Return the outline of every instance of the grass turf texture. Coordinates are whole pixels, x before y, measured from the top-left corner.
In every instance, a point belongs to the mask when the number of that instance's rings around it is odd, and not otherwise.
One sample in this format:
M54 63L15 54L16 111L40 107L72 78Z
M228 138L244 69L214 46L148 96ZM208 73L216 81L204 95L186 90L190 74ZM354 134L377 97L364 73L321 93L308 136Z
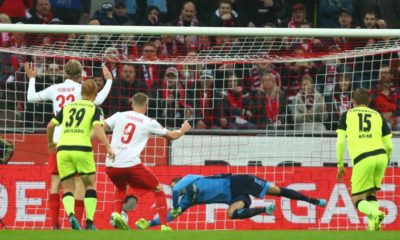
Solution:
M198 239L205 240L254 240L258 239L275 240L282 240L286 239L291 240L364 240L400 240L400 231L384 231L378 232L356 231L320 231L316 230L286 231L174 231L170 232L152 231L107 231L103 230L97 231L75 231L69 230L55 231L43 230L45 231L29 230L24 231L18 230L0 230L0 240L48 240L52 239L57 240L72 240L76 239L91 240L154 240L194 240Z

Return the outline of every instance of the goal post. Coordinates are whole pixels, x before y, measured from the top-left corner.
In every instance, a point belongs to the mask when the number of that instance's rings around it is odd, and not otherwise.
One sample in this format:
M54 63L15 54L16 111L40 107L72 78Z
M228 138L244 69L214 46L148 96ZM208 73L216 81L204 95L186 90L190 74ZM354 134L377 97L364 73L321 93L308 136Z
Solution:
M253 174L281 186L292 188L314 197L327 199L327 208L320 208L307 204L268 196L264 199L252 199L254 206L265 206L273 202L278 206L275 216L259 216L239 222L228 219L225 205L221 204L193 207L171 224L176 229L303 229L358 230L365 229L366 220L356 212L351 202L349 192L349 178L343 183L336 182L336 131L341 114L352 107L351 92L358 87L370 89L373 107L382 113L394 132L394 147L399 145L400 114L400 30L332 29L245 28L106 26L91 26L0 24L0 31L8 34L8 41L0 47L0 137L14 144L14 154L8 165L0 168L0 216L7 227L14 229L49 229L50 225L47 202L49 182L45 128L52 115L52 102L27 102L28 81L22 64L32 61L37 70L36 91L64 81L63 67L71 59L79 60L83 67L82 80L95 79L100 89L105 85L101 67L107 66L114 78L109 96L100 106L107 118L117 111L130 111L131 95L137 92L146 92L150 98L148 115L170 129L178 129L184 120L189 120L194 128L180 140L169 142L159 137L152 137L142 155L142 161L157 174L169 198L171 194L168 184L172 178L190 173L207 175L219 173L232 173ZM386 214L383 229L396 229L400 228L399 205L400 190L396 187L400 184L399 158L400 150L395 147L378 198ZM108 223L112 208L114 188L105 173L105 148L95 141L93 147L98 168L97 176L99 200L95 223L101 229L111 228ZM138 191L139 205L136 211L129 213L129 223L132 227L136 218L154 218L153 197ZM62 211L64 229L69 226ZM352 165L346 154L347 165Z

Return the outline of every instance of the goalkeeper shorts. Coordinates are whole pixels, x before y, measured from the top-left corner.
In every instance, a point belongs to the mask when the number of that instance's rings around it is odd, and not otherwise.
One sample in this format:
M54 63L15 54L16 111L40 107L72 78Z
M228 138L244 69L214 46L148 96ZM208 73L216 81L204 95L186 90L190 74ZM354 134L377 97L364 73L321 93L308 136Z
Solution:
M386 154L381 154L379 155L371 156L363 159L359 162L353 166L351 181L351 185L352 195L358 195L371 190L380 190L382 181L388 164L388 159Z
M59 174L60 180L64 180L73 176L77 173L81 175L90 175L95 174L96 170L93 151L87 152L84 151L68 150L57 151L57 163Z

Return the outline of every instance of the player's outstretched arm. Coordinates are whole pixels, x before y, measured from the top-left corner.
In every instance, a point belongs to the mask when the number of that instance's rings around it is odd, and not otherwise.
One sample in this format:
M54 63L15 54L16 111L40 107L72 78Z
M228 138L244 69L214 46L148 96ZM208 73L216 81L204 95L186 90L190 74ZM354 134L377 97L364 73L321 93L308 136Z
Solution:
M191 129L191 125L189 124L188 120L184 120L186 121L182 124L180 129L178 130L173 131L169 131L163 136L168 139L173 140L177 139L181 137L187 132Z
M105 66L103 66L103 75L106 80L106 83L101 91L99 92L98 93L94 102L95 105L100 105L104 102L108 95L111 89L112 83L113 80L112 75L108 68Z
M98 139L100 142L106 146L108 155L109 155L109 158L113 159L115 158L115 154L109 143L108 139L102 126L100 125L102 124L96 124L93 126L94 134Z

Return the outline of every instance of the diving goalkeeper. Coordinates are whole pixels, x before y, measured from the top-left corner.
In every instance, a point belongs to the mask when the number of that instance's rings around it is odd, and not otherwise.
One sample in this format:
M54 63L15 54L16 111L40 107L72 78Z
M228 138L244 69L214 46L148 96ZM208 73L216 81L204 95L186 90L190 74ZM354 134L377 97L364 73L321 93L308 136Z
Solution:
M182 178L177 178L173 179L170 185L172 189L172 194L173 208L168 215L168 221L172 220L181 214L190 207L195 205L217 203L224 203L229 205L227 212L230 219L244 219L253 217L253 216L265 213L272 216L276 206L272 204L266 207L250 208L251 202L250 195L259 198L263 199L265 195L279 196L301 201L305 201L318 206L324 207L327 202L323 199L317 199L306 196L301 193L291 189L278 187L265 180L249 174L239 174L235 175L229 174L220 174L209 176L195 175L189 174ZM157 218L150 221L143 219L139 219L136 223L137 229L146 229L152 226L160 225L160 220Z

